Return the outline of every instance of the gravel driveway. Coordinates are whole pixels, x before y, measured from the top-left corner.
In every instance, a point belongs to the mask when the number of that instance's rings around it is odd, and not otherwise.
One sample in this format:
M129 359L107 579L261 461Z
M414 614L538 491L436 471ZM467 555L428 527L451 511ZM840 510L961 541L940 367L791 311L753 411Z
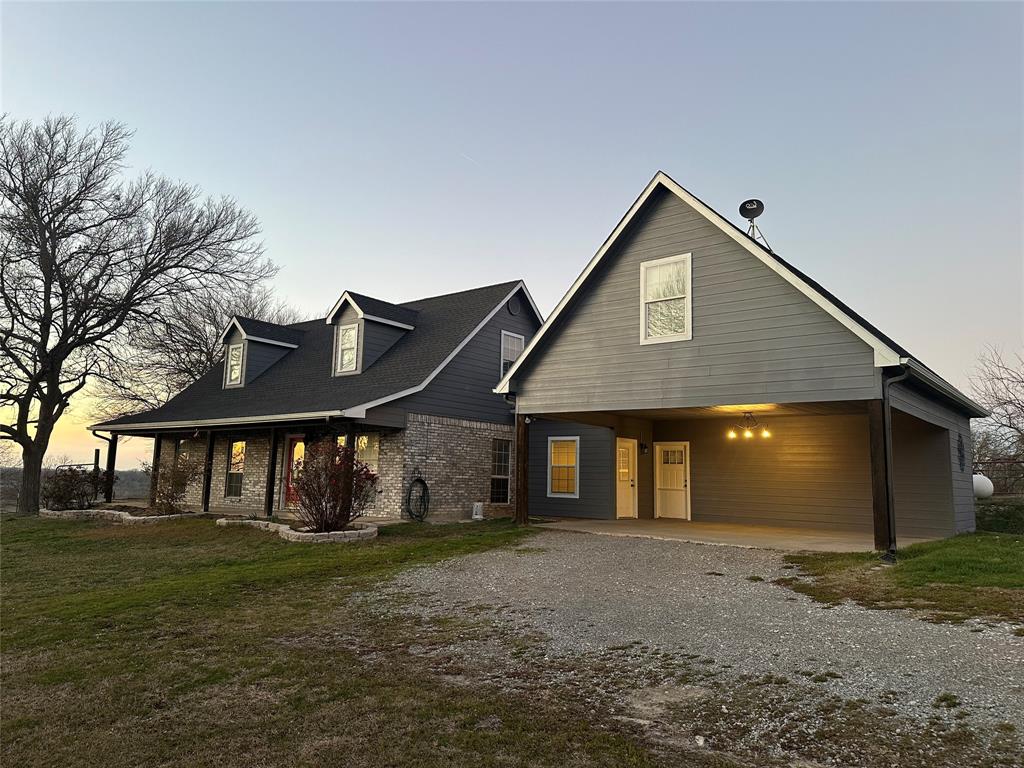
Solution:
M866 702L923 723L944 716L950 723L998 727L1004 734L1024 731L1024 640L1000 625L941 625L920 620L905 611L867 610L851 604L831 608L769 582L793 572L776 552L664 541L545 531L518 549L500 550L452 560L407 572L394 585L400 592L417 595L416 611L438 614L459 606L490 606L494 622L512 631L540 636L547 657L586 658L614 649L645 648L679 656L704 669L710 680L789 680L826 698Z

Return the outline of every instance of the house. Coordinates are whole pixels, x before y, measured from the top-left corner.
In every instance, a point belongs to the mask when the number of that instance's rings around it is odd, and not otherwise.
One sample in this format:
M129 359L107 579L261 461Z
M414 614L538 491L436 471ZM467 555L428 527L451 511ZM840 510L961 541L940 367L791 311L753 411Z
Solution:
M872 537L877 549L892 549L896 540L942 537L974 529L970 421L986 412L824 288L730 222L660 171L643 191L494 390L516 398L517 432L528 450L519 450L520 499L534 515L620 519L656 517L745 526L784 526L833 533L858 532Z
M224 346L223 362L160 408L94 425L92 429L112 433L108 465L114 460L118 435L148 437L154 440L153 465L167 469L184 454L203 458L204 476L190 487L185 501L195 510L240 514L289 514L296 506L290 487L291 472L309 441L327 437L356 446L358 457L377 471L379 494L369 514L384 517L400 517L412 478L422 478L429 486L431 519L469 518L474 502L482 502L487 515L509 514L514 502L513 406L493 389L543 320L523 282L517 281L397 304L351 292L343 293L325 318L285 326L239 317L232 318L219 340Z

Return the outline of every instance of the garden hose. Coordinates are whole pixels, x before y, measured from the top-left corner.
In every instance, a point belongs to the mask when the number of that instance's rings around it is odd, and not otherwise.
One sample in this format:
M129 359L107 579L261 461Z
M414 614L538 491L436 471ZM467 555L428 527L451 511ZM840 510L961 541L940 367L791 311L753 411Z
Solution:
M425 481L420 477L416 477L410 483L406 493L404 510L407 516L411 519L422 522L428 514L430 497L429 489Z

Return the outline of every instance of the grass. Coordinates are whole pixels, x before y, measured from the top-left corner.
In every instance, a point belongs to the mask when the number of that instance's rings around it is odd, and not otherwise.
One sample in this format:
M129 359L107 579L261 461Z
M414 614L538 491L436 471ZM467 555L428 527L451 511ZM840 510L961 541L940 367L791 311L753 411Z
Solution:
M977 528L983 531L1024 534L1024 498L1001 498L997 499L980 500L976 502L976 518Z
M0 585L0 680L3 692L0 764L24 766L266 766L276 765L423 766L646 766L660 764L641 742L616 721L569 701L521 698L487 685L466 686L413 651L416 628L374 613L351 595L416 565L522 542L529 534L504 522L438 526L401 525L384 527L374 542L340 545L297 545L249 528L217 528L210 520L188 519L151 526L122 526L5 516L0 517L3 575ZM449 632L460 632L459 620L453 618Z
M881 566L876 553L816 553L787 556L787 561L797 565L810 580L787 578L776 581L824 602L833 604L848 598L870 608L912 608L924 611L932 619L943 621L962 621L969 618L989 618L1024 623L1024 535L977 533L913 545L900 550L896 566Z

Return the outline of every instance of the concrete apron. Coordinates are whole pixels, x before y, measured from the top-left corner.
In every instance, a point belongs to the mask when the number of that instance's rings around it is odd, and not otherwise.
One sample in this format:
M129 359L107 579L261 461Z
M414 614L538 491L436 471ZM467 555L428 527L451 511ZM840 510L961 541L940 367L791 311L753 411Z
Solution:
M563 518L534 518L545 529L561 530L612 536L647 538L705 544L786 551L808 551L841 552L869 551L873 549L873 538L870 532L843 531L703 522L663 519L624 519L610 520ZM902 547L925 539L904 539L897 543Z

